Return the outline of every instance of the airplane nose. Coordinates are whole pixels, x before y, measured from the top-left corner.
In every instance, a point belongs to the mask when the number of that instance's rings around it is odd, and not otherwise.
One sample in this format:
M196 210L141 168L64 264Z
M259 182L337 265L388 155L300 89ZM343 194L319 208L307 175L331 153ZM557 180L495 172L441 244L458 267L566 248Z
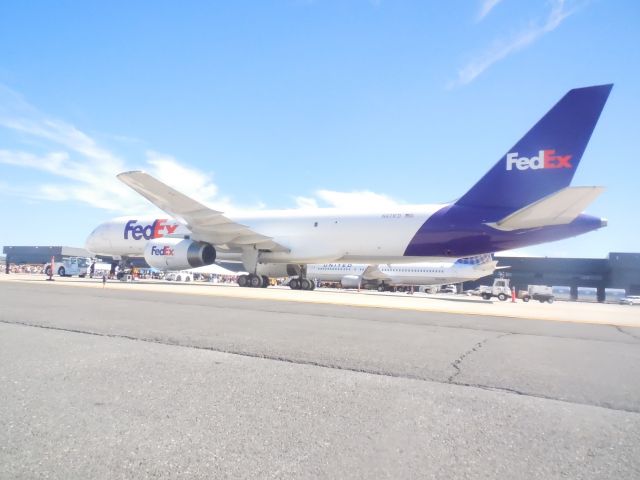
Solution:
M85 249L92 253L98 253L100 236L101 238L103 235L103 227L102 225L95 228L87 238L85 241Z
M87 238L84 246L86 250L92 253L94 252L95 242L94 235L90 234Z

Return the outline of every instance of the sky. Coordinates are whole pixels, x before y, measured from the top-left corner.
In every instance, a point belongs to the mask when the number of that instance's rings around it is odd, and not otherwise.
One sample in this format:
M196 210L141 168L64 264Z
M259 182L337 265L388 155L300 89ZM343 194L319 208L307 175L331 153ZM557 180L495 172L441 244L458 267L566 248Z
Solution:
M82 245L94 226L117 215L155 212L149 204L114 177L121 171L142 169L208 205L228 213L249 210L333 206L417 204L452 201L466 192L570 88L609 83L615 84L572 185L603 185L607 189L586 211L609 219L609 227L572 239L522 249L511 254L557 257L605 257L610 251L639 252L640 224L635 213L640 199L640 163L635 142L640 138L640 3L630 0L472 0L455 2L395 0L256 0L205 2L49 1L0 2L0 214L4 227L0 231L0 245Z

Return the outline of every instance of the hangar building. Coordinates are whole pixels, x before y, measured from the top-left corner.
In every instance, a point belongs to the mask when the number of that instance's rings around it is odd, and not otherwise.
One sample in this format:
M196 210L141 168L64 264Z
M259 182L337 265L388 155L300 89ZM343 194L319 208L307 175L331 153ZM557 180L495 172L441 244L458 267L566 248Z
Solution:
M503 257L495 255L499 266L509 266L510 268L496 271L494 276L486 277L476 282L465 282L465 288L473 288L479 285L490 285L496 276L502 276L510 278L512 286L519 290L524 290L530 285L567 286L571 287L571 297L576 299L578 287L590 287L597 288L599 301L604 301L604 288L617 288L626 290L627 295L640 295L640 253L631 253L613 252L603 259L567 258Z
M4 246L3 253L6 257L6 273L8 273L8 268L10 264L47 264L53 255L55 261L59 262L65 257L70 257L74 256L83 257L92 257L92 254L86 250L81 248L62 246Z

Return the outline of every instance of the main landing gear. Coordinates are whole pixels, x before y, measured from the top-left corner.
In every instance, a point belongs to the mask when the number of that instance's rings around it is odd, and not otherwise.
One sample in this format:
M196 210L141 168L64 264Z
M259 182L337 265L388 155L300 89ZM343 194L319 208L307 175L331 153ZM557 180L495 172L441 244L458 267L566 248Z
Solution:
M311 281L306 278L292 278L289 283L289 288L296 290L315 290L315 282Z
M266 276L261 276L254 274L247 275L241 275L238 279L238 284L240 287L261 288L266 288L269 284L269 278Z

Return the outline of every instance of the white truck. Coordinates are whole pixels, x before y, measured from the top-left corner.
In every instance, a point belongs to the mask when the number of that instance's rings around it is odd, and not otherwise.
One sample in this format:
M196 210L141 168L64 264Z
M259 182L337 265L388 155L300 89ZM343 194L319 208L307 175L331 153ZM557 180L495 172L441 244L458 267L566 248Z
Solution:
M506 301L507 299L512 297L512 291L509 284L509 279L503 278L496 278L492 286L486 286L480 287L480 294L483 299L488 300L496 296L500 301ZM530 300L537 300L542 303L547 302L552 304L555 298L552 291L552 287L541 285L529 285L527 291L521 291L517 296L527 303Z
M58 275L63 277L76 275L80 277L88 276L92 259L87 257L66 257L58 262L54 262L53 268L55 268ZM45 265L45 275L52 276L52 267L50 263Z
M529 285L527 291L522 292L521 297L524 302L528 302L530 300L537 300L542 303L546 302L553 303L555 299L555 296L553 292L553 288L551 286L539 285Z
M512 296L511 290L509 284L509 280L505 278L495 278L492 286L480 286L480 295L483 299L488 300L493 297L497 297L501 301L505 301Z

